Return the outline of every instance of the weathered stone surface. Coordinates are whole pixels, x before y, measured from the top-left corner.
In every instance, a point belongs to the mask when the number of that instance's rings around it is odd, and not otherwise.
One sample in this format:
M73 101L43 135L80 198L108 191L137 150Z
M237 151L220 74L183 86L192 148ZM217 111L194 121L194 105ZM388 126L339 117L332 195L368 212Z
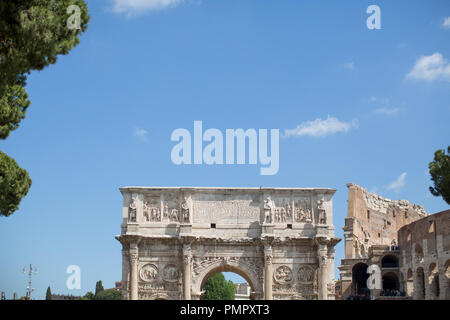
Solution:
M204 282L213 274L220 271L230 271L238 273L248 281L251 287L251 299L334 299L334 247L339 240L335 238L332 220L332 199L335 189L289 188L215 188L127 187L121 189L123 200L121 235L116 237L122 244L123 265L122 270L124 299L200 299Z
M429 300L450 300L450 209L442 212L431 215L414 222L401 228L398 233L400 253L400 270L402 274L403 283L402 284L407 294L418 300L424 299Z
M395 299L400 297L392 297L380 296L383 290L396 290L404 294L404 299L450 299L450 228L449 211L428 216L423 207L404 200L393 201L369 192L365 189L351 183L346 185L349 189L348 210L344 228L345 245L345 257L339 267L340 272L339 291L338 295L344 298L364 292L368 292L366 280L359 278L361 272L368 277L364 268L370 267L379 270L380 283L371 290L372 298L381 299Z

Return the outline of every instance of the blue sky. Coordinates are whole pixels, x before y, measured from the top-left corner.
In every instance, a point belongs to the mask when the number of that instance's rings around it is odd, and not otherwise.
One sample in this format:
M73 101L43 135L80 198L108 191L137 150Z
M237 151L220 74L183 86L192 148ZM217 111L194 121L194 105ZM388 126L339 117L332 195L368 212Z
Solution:
M347 195L346 183L354 182L391 199L404 199L421 204L431 213L449 209L444 200L429 195L427 167L435 150L446 148L449 143L450 87L450 4L447 0L419 1L370 1L226 0L176 1L142 0L88 1L91 20L80 44L55 64L30 76L27 87L32 103L20 128L1 144L1 149L29 171L34 183L18 211L8 218L0 218L0 287L10 298L15 290L20 296L25 294L26 278L20 271L30 262L40 270L34 281L34 298L43 298L48 284L55 293L83 294L95 288L95 282L101 279L106 289L121 279L121 247L113 236L120 233L122 199L118 187L129 185L158 186L237 186L328 187L337 189L334 199L334 221L337 236L342 237ZM179 127L193 131L193 120L203 120L203 128L244 128L278 128L283 135L280 139L280 167L277 175L261 176L256 165L174 165L169 157L175 142L170 141L171 132ZM66 267L75 264L81 267L81 290L68 291ZM366 28L367 8L372 3L381 8L381 31ZM343 242L337 246L336 266L343 256Z

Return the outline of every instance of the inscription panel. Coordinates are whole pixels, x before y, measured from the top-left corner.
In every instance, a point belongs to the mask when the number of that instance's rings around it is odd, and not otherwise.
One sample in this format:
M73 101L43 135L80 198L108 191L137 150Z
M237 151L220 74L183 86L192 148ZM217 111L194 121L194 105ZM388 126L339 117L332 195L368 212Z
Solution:
M221 201L213 200L197 200L193 202L194 223L252 223L260 220L261 210L258 203L255 205L254 199L236 199L234 200L225 200Z

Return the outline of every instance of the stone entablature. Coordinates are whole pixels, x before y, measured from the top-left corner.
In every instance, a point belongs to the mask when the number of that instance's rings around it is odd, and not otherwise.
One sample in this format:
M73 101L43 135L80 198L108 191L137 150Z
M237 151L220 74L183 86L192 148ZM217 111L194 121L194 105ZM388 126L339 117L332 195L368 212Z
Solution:
M120 189L123 195L123 211L122 234L161 235L177 236L181 233L194 233L199 236L226 237L243 237L256 238L267 232L282 236L298 235L300 231L304 237L314 237L318 231L317 227L328 236L334 237L334 228L332 222L332 199L335 189L283 188L180 188L138 187L126 187ZM215 228L211 228L211 224L215 224ZM265 224L269 228L262 228Z
M341 240L334 237L334 227L332 223L332 203L333 189L289 188L197 188L127 187L119 189L123 193L122 234L116 238L122 243L123 263L122 267L124 299L201 299L204 282L213 274L219 271L230 271L238 273L248 281L252 289L251 299L334 299L334 246Z

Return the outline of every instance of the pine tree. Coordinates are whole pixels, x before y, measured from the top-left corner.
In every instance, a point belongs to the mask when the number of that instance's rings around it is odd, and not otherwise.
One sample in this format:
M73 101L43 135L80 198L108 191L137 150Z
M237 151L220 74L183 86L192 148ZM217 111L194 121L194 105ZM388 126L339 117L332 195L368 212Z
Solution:
M52 300L52 295L51 290L49 285L46 292L46 300Z
M12 131L18 128L20 123L25 117L26 111L30 104L25 88L27 75L33 70L42 70L47 66L56 62L58 55L66 54L79 43L79 35L86 30L89 19L87 6L84 0L16 0L12 1L0 1L0 140L6 139ZM31 182L27 172L18 165L15 161L4 153L0 153L0 215L9 216L17 210L21 200L28 192ZM78 16L79 9L80 24L73 28L69 28L69 22L73 22L74 14ZM69 10L71 5L76 6L76 11Z
M102 286L102 282L100 279L98 282L97 280L95 291L95 295L97 298L97 295L103 291L104 291L103 284Z
M431 177L431 179L434 183L434 187L429 187L430 192L435 196L441 196L450 206L450 145L447 149L447 154L445 154L445 150L437 150L434 155L434 161L429 163L429 170Z

